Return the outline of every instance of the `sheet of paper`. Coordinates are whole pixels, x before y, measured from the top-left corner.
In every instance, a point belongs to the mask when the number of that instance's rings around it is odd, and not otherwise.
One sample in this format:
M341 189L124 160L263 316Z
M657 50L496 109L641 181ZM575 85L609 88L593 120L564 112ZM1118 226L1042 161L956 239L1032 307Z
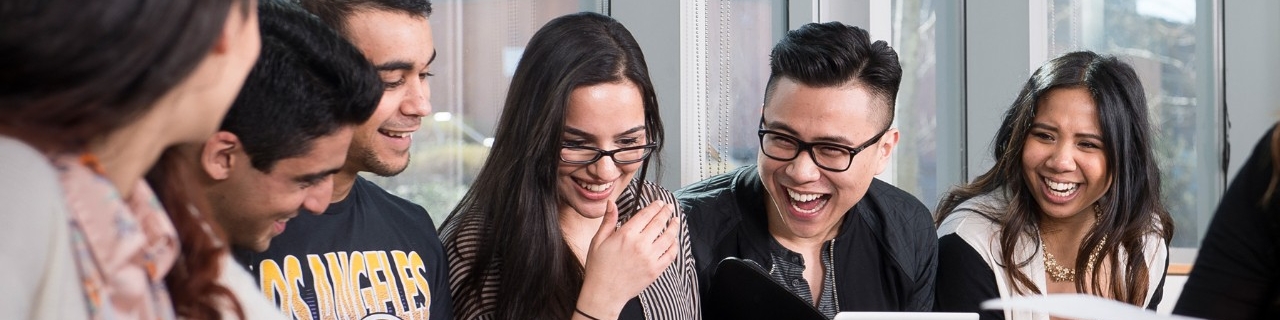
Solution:
M1075 319L1118 320L1140 320L1199 319L1190 317L1171 315L1159 315L1152 311L1117 301L1090 295L1080 294L1050 294L1039 296L1024 296L1007 299L995 299L986 301L981 304L983 309L1005 309L1046 313L1052 316Z

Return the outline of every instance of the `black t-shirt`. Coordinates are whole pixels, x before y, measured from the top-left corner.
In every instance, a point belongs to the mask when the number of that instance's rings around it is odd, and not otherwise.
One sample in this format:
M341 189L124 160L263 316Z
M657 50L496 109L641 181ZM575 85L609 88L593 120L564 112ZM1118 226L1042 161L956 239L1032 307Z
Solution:
M1277 319L1280 315L1280 222L1280 196L1274 195L1264 201L1263 197L1275 172L1271 159L1271 133L1277 128L1273 127L1256 146L1251 156L1241 168L1223 197L1204 238L1193 269L1184 286L1174 310L1175 314L1212 319Z
M289 221L284 232L272 240L270 248L261 254L237 249L236 257L259 281L265 295L279 306L286 315L300 319L350 318L357 319L386 319L385 315L394 315L402 319L452 319L452 307L448 287L448 265L432 219L422 207L391 194L358 176L348 198L331 204L323 215L301 214Z

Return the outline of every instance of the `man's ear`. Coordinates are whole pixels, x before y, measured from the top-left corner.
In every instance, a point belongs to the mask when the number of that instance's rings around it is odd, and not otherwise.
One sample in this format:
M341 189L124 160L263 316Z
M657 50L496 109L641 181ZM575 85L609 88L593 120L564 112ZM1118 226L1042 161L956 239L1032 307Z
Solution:
M199 161L202 169L208 176L214 180L224 180L230 177L230 173L235 166L247 164L238 163L237 153L243 153L241 142L235 134L225 131L218 131L207 139L201 150Z
M897 128L891 128L887 130L878 143L879 147L875 149L876 163L876 175L881 174L886 169L888 164L891 159L891 155L893 150L899 141L899 132Z

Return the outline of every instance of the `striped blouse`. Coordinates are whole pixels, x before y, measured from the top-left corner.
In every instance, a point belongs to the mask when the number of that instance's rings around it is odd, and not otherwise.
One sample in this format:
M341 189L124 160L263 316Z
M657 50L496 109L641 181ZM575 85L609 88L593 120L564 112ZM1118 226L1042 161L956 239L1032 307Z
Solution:
M481 215L469 212L458 219L450 219L441 232L445 252L451 268L449 275L450 290L453 294L454 312L457 319L493 319L496 315L497 303L496 299L499 281L499 262L492 263L485 272L486 281L479 297L459 295L464 274L474 268L479 235L483 224ZM680 207L676 206L677 214L681 216L679 243L681 255L648 287L642 291L638 297L646 319L700 319L700 298L698 292L698 284L687 225ZM629 184L617 200L620 218L626 220L653 201L660 200L673 204L677 203L672 193L653 183L646 181L641 185Z

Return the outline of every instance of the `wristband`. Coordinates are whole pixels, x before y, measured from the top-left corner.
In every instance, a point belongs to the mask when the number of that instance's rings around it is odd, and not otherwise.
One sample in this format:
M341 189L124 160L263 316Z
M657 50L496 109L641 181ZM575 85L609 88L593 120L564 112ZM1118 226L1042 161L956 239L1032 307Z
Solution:
M575 306L575 307L574 311L579 314L591 320L601 320L601 319L594 317L586 313L579 309Z

